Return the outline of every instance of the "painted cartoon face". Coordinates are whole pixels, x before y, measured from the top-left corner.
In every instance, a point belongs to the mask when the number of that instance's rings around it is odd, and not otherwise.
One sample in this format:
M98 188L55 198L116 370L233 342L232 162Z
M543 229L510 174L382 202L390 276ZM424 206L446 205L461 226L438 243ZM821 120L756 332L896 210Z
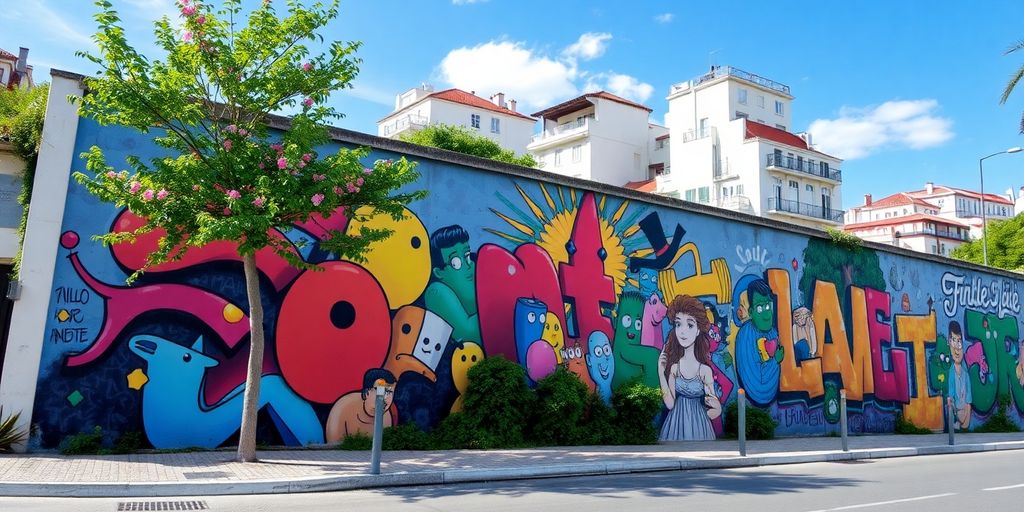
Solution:
M754 291L752 303L750 306L750 317L757 329L761 331L767 331L772 328L774 319L773 302L771 298Z
M699 329L697 321L690 315L683 313L677 313L674 322L674 329L677 340L683 348L688 348L693 345L699 333Z
M600 331L596 331L589 336L588 341L589 352L586 356L586 361L589 371L591 377L597 385L602 387L609 386L614 373L614 358L612 354L612 347L606 335Z
M372 243L364 255L366 262L359 264L377 278L387 297L389 305L392 310L411 303L423 294L430 276L431 263L427 231L415 214L406 209L399 220L395 220L388 214L375 214L370 206L357 209L347 228L347 234L358 234L363 227L371 229L383 229L391 231L392 235L386 239Z
M633 294L625 294L620 299L614 323L614 335L615 343L620 343L634 345L639 343L641 331L643 324L643 311L645 302L641 296Z
M553 314L547 314L544 324L544 330L541 338L552 346L556 356L558 365L562 363L562 358L561 353L564 346L564 334L557 316Z
M562 355L566 365L567 370L577 375L581 381L585 383L592 392L595 388L594 382L590 377L584 357L584 353L579 344L565 348Z
M438 365L443 354L449 343L452 331L452 327L446 322L433 312L425 311L422 326L419 333L413 355L433 370L436 371Z
M415 306L404 306L396 313L392 323L391 343L385 367L399 378L405 371L417 371L431 380L435 379L434 373L449 343L452 332L451 326L434 313Z
M445 262L443 267L433 269L433 276L452 289L462 302L475 297L475 263L468 243L461 242L440 250Z
M131 338L129 342L129 349L135 354L148 362L147 374L150 380L158 379L165 374L167 378L180 379L185 375L202 378L206 368L214 367L219 364L217 360L203 354L203 338L199 337L191 348L183 346L157 336L149 335L138 335Z
M542 302L533 298L522 297L517 300L513 318L514 336L520 365L525 365L526 357L529 347L533 342L542 339L548 314L547 306Z
M462 346L455 349L452 356L451 369L451 373L454 384L460 393L464 393L468 386L468 372L471 367L484 359L484 355L481 347L475 343L469 342L464 342Z
M964 358L964 354L962 336L956 333L950 333L948 340L950 348L950 353L954 363L961 364Z
M363 401L363 408L366 413L372 416L376 416L376 391L375 387L365 391ZM385 386L384 403L384 410L386 411L390 409L392 405L394 396L395 383L392 383Z

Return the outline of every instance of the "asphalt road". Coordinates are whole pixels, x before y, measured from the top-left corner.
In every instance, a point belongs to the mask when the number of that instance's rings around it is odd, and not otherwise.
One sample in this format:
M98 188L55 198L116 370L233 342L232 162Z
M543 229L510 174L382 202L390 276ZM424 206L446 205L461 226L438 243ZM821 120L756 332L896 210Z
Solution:
M309 494L125 499L15 498L0 498L0 511L39 512L110 512L119 510L161 510L165 508L125 508L125 502L202 501L213 512L300 510L304 512L330 511L393 512L397 510L422 511L556 511L560 512L693 511L821 512L851 510L873 512L906 511L951 512L979 511L1024 511L1024 453L1017 451L997 452L779 466L759 468L673 472L552 479Z

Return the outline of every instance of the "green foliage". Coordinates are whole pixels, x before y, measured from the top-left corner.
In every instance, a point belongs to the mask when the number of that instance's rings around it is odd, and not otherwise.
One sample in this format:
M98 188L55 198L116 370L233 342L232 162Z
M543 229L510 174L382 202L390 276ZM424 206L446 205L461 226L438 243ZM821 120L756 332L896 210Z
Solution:
M83 432L66 437L60 444L60 450L63 455L93 455L102 453L103 433L101 426L95 426L91 432Z
M907 420L901 412L897 412L896 416L894 432L895 434L908 435L919 435L932 434L931 430L926 428L917 426L912 422Z
M511 164L534 168L539 167L533 156L528 154L517 156L513 151L505 149L488 137L480 135L467 128L458 126L442 124L434 124L415 132L403 134L400 139L408 142L495 160Z
M862 239L851 233L846 232L842 230L830 227L826 227L825 230L829 236L833 244L846 250L855 251L859 250L863 241Z
M4 418L2 407L0 407L0 453L7 453L11 451L13 445L25 442L28 437L28 432L17 425L20 418L20 413L14 413Z
M339 444L338 449L343 450L354 451L371 450L372 446L372 437L366 434L359 432L355 432L343 438Z
M99 67L97 77L85 79L89 93L81 99L81 114L104 124L119 124L153 134L155 142L173 155L146 161L132 155L126 159L130 170L115 171L95 145L84 156L88 173L75 172L76 179L101 200L129 209L147 221L134 232L99 236L107 244L134 240L139 235L157 230L163 235L147 262L149 266L182 257L185 249L223 240L238 242L242 256L268 246L295 266L309 267L292 252L289 241L271 235L271 228L286 229L315 215L327 216L339 210L358 220L373 212L399 217L407 203L424 196L424 192L394 192L418 179L413 165L405 160L364 163L368 149L343 149L332 155L317 150L329 142L326 122L341 115L324 102L333 91L350 87L360 60L352 56L360 43L330 42L326 54L312 55L306 44L323 40L317 32L338 15L338 1L304 7L300 2L287 2L286 15L279 18L274 2L263 2L248 14L246 27L235 25L243 15L240 0L225 0L218 11L204 3L178 4L184 18L179 28L166 17L154 24L157 47L167 55L164 60L150 59L137 52L126 40L118 15L108 0L97 0L100 11L96 16L98 54L78 53ZM355 234L332 230L319 243L322 249L360 262L368 245L388 237L389 231L364 228ZM267 126L269 113L298 108L286 131L272 134Z
M531 427L531 440L540 445L566 446L580 444L582 437L582 423L587 410L589 390L577 375L560 366L551 374L538 381L535 389L537 400Z
M489 442L493 440L498 446L509 447L524 445L528 421L537 396L527 387L525 371L521 366L502 357L487 357L468 370L468 386L465 396L463 413L465 421L484 435L483 441Z
M585 445L609 445L622 444L631 439L628 432L623 432L619 429L615 412L599 395L592 393L588 397L586 414L583 422L578 428L580 437L579 442ZM652 444L657 441L648 439Z
M143 433L136 431L128 431L122 433L114 443L113 447L110 451L115 454L127 454L136 452L142 448L145 445Z
M30 90L22 88L12 90L0 87L0 140L6 140L12 144L15 154L26 163L21 175L22 183L21 191L17 199L23 210L18 230L19 248L13 262L13 275L17 275L20 269L21 249L26 228L35 170L36 159L40 144L49 88L49 84L43 84Z
M413 423L408 423L385 428L383 431L382 450L426 450L431 448L431 440L429 435L421 430Z
M658 433L653 423L654 417L662 408L662 397L660 389L645 385L637 379L622 385L613 392L612 399L612 405L615 411L614 424L618 435L617 444L652 444L657 441Z
M509 444L497 437L492 432L480 428L476 419L463 412L449 414L430 434L430 446L435 449L489 449L526 446L524 442L520 440L514 444Z
M767 411L748 404L746 408L746 438L749 440L765 440L774 439L775 435L775 428L779 425L770 415ZM727 405L724 415L724 432L727 437L738 438L738 401L732 401Z
M1010 395L1001 395L999 398L997 411L990 416L985 422L974 429L973 432L984 433L998 433L1021 432L1020 428L1009 416L1007 412L1010 406Z
M1024 225L1024 215L1019 215L1003 221L989 221L986 229L988 260L990 266L1018 272L1024 272ZM980 238L963 244L954 249L950 256L955 259L980 264L984 263L983 242Z
M1005 104L1011 94L1024 77L1024 63L1011 75L1010 79L1005 87L1000 99L1000 104ZM1019 51L1024 52L1024 38L1011 45L1004 53L1004 55L1009 55ZM1024 134L1024 115L1021 116L1020 132Z
M843 301L843 311L849 311L848 296L845 292L850 286L868 287L880 290L886 290L886 284L876 251L857 246L856 250L851 250L827 240L816 238L810 238L803 252L803 269L799 284L802 297L806 300L813 296L813 291L816 281L823 281L832 283L836 286Z

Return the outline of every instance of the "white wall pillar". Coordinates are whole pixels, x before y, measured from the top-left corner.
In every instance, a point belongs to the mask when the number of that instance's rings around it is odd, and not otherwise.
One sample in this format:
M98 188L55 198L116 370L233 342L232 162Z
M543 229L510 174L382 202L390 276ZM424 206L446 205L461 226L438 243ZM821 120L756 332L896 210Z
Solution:
M83 89L79 80L55 71L52 76L34 182L33 194L24 242L21 267L19 278L22 284L21 296L14 304L0 388L0 403L5 415L20 412L20 427L28 429L32 416L50 297L70 175L70 171L78 125L78 106L68 101L68 96L82 97ZM27 447L23 445L14 447L18 451L24 451Z

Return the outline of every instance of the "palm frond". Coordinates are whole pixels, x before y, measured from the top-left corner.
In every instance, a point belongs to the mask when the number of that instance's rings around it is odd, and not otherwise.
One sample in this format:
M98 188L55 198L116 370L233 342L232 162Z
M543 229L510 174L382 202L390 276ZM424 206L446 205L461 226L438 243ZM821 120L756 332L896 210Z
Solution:
M1018 84L1024 77L1024 65L1022 65L1011 77L1004 90L1001 96L1000 104L1005 104L1008 98Z
M28 436L27 431L18 427L18 421L20 417L20 413L16 413L5 418L3 416L2 406L0 408L0 453L10 452L13 445L21 443L27 440Z

